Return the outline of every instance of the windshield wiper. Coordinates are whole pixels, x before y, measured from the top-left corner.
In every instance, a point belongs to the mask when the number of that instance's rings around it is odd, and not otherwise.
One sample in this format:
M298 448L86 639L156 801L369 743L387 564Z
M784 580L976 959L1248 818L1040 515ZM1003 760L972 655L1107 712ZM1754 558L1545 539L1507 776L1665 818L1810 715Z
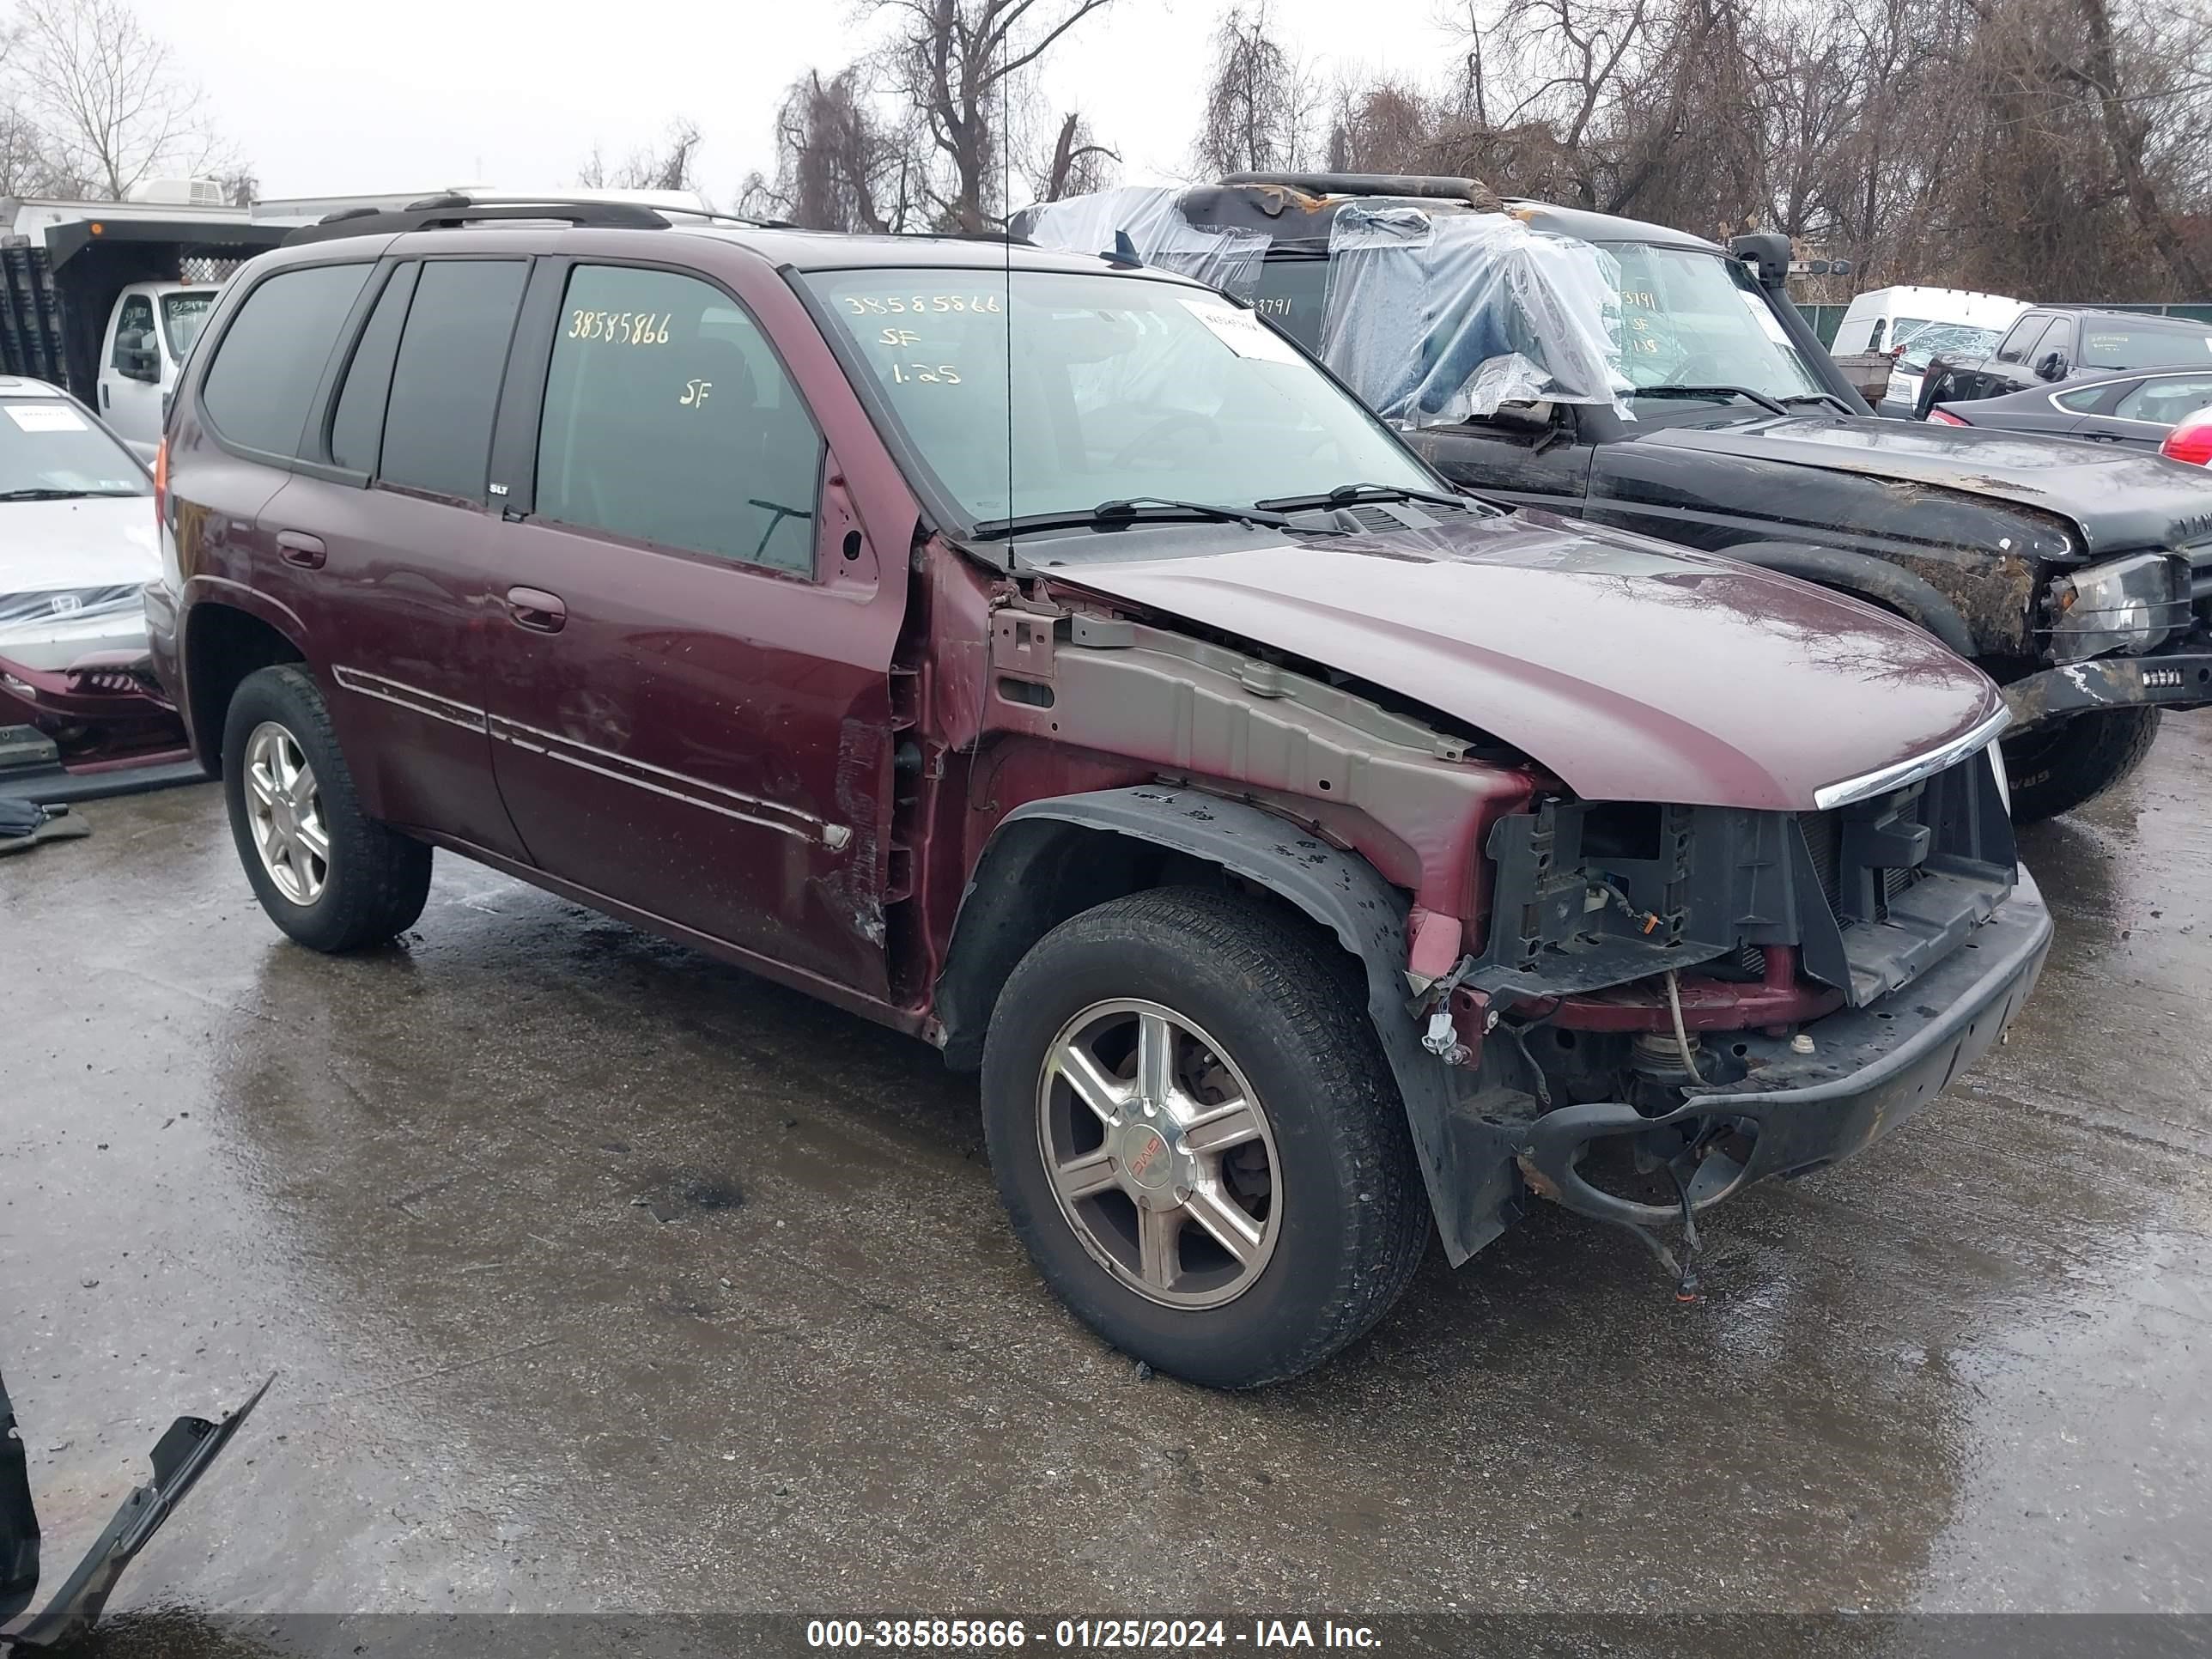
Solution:
M1267 499L1255 503L1259 508L1289 511L1322 507L1340 507L1364 501L1407 500L1459 507L1471 511L1480 510L1481 504L1468 497L1406 487L1361 483L1341 484L1324 493Z
M1636 387L1628 394L1632 398L1704 398L1739 397L1777 414L1786 415L1789 411L1784 404L1766 394L1747 387L1728 385L1680 385L1670 384Z
M1847 415L1853 413L1840 398L1827 391L1807 394L1793 394L1779 400L1785 404L1793 406L1802 404L1826 404Z
M0 501L42 501L131 496L139 493L133 490L88 489L30 487L0 491Z
M1117 528L1134 522L1164 522L1186 517L1279 529L1289 523L1282 514L1265 510L1164 498L1137 497L1105 501L1089 509L1048 512L978 522L971 533L981 540L1027 530L1071 527Z

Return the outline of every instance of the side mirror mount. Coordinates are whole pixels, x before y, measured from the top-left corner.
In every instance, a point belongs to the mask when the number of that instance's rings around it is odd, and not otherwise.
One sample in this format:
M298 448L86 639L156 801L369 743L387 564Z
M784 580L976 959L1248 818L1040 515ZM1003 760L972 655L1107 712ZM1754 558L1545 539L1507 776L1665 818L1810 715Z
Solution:
M1759 285L1770 289L1782 289L1786 284L1793 251L1788 236L1776 233L1764 233L1735 236L1729 243L1731 254L1752 266Z

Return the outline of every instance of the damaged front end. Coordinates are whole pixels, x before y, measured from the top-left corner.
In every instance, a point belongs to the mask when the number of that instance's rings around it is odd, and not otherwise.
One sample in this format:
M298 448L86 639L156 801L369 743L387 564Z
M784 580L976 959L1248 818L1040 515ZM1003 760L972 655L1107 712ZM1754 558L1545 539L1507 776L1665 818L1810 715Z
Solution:
M2019 732L2032 732L2081 714L2130 707L2195 708L2212 702L2212 537L2174 550L2136 553L2065 572L2053 579L2039 602L2035 629L2051 666L2011 681L2004 694Z
M41 1611L16 1623L34 1598L40 1574L40 1534L28 1480L27 1459L3 1382L0 1382L0 1652L54 1648L80 1637L98 1620L119 1577L235 1433L266 1392L273 1377L218 1422L186 1415L177 1418L151 1450L152 1479L131 1492L87 1553Z
M2000 757L1986 730L1963 759L1953 752L1824 793L1819 811L1780 812L1553 799L1497 823L1488 842L1496 878L1487 945L1433 981L1413 976L1430 1052L1477 1071L1480 1085L1466 1104L1503 1133L1524 1186L1577 1213L1638 1231L1694 1294L1694 1279L1649 1230L1678 1218L1693 1249L1696 1212L1766 1176L1807 1175L1850 1155L1915 1113L1998 1040L2033 986L2051 940L2051 921L2031 878L2017 867Z
M57 669L35 667L0 652L0 795L52 804L156 787L203 776L190 751L178 712L157 685L144 653L110 652L90 654Z

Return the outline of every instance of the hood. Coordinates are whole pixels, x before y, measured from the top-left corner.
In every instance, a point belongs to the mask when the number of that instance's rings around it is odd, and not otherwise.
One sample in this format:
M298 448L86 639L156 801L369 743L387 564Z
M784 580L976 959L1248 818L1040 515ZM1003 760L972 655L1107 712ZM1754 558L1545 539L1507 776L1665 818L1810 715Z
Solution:
M1969 732L2002 707L1993 683L1929 636L1881 611L1796 580L1624 533L1572 525L1547 514L1525 513L1379 535L1308 540L1272 534L1149 536L1125 558L1080 556L1048 566L1052 579L1304 658L1415 700L1523 750L1586 799L1810 811L1816 790L1917 757Z
M95 651L143 648L142 587L161 574L150 495L40 501L0 501L0 657L31 668L59 668Z
M2090 556L2184 544L2212 535L2212 477L2154 454L2061 437L1864 417L1795 415L1711 424L1655 428L1638 442L1856 474L1958 492L2061 516L2075 526L2076 550Z
M83 589L149 582L161 574L151 495L52 501L0 501L0 594L39 591Z

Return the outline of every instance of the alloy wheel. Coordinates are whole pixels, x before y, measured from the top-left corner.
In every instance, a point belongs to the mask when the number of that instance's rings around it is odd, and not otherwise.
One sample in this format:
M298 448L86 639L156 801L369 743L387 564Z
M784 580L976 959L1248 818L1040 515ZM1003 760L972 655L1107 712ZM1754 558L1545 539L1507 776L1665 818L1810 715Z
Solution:
M1218 1307L1244 1293L1260 1278L1273 1252L1281 1222L1280 1164L1266 1109L1236 1062L1199 1025L1164 1006L1138 999L1091 1004L1067 1021L1048 1049L1036 1093L1039 1146L1058 1207L1091 1255L1121 1283L1155 1303L1187 1309Z
M244 787L253 842L265 872L283 897L297 906L313 905L321 896L329 878L330 843L314 774L295 736L281 724L266 720L254 728L246 747Z

